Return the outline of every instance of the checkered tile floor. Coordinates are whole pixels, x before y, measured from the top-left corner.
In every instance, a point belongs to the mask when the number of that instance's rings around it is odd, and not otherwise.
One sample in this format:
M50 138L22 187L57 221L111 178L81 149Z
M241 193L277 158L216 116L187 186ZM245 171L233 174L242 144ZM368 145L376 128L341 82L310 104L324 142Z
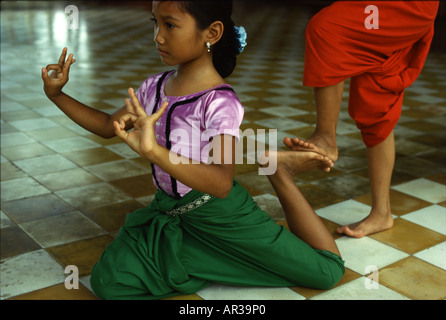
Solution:
M118 4L98 7L79 3L79 28L71 30L66 28L63 2L2 2L1 24L1 299L95 299L89 288L89 275L100 254L113 239L128 213L149 203L155 190L152 185L150 167L117 138L105 141L81 129L59 111L43 94L39 68L57 62L62 47L67 46L77 60L72 69L66 92L83 102L108 112L122 106L129 86L137 87L149 75L166 70L154 49L148 5ZM369 213L371 201L366 169L365 150L356 127L347 114L348 84L338 127L339 159L331 173L309 172L296 178L296 182L334 236L346 263L347 271L340 283L331 290L314 290L302 287L282 288L244 288L213 285L190 296L176 297L185 299L446 299L446 167L445 163L446 103L446 58L444 53L431 52L421 76L406 93L403 114L395 131L397 156L391 191L392 209L395 221L393 229L360 239L336 235L334 231L337 226L362 219ZM314 128L315 114L312 89L302 86L304 40L302 34L312 11L297 5L283 6L262 4L254 7L248 2L235 4L234 20L248 30L248 47L239 58L237 70L229 79L247 110L242 129L278 129L279 148L284 136L308 137ZM285 224L279 203L266 177L257 175L257 165L244 164L237 167L237 178L251 193L259 204L281 224ZM64 268L73 264L79 269L80 285L78 290L66 290Z

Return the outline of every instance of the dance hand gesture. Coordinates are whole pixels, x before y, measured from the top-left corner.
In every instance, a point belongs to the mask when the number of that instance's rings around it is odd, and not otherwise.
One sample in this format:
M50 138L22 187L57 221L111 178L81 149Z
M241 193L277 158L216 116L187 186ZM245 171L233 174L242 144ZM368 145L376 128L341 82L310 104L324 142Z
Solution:
M46 68L42 68L42 77L44 84L44 91L48 98L54 97L60 94L63 87L68 81L68 77L70 66L76 61L71 53L66 60L67 48L65 47L62 52L58 64L49 64ZM50 75L49 73L52 69L53 71Z
M156 121L158 121L164 112L168 104L167 102L164 102L160 109L151 116L147 115L143 108L141 106L132 88L129 88L130 99L126 99L126 108L128 113L121 117L119 120L114 122L115 131L116 135L126 142L133 150L142 156L152 161L157 148L160 147L155 138L154 126ZM134 130L130 131L125 131L126 123L130 121L133 123Z

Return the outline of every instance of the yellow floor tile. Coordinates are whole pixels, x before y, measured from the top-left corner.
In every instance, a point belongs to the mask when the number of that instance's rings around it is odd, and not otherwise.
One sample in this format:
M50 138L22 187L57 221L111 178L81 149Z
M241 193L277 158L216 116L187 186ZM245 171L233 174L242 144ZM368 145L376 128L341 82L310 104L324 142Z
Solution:
M375 239L399 249L409 254L413 254L427 248L435 245L446 240L446 236L413 223L400 218L394 220L394 228L371 235L369 236L374 239Z
M89 239L81 240L57 246L46 249L64 268L69 265L73 265L77 267L79 272L80 277L90 274L93 267L99 259L100 256L107 246L113 241L112 237L108 235L98 237L94 237Z
M446 298L446 271L414 257L409 257L409 258L399 261L379 271L379 282L384 285L412 299L419 300L442 300Z

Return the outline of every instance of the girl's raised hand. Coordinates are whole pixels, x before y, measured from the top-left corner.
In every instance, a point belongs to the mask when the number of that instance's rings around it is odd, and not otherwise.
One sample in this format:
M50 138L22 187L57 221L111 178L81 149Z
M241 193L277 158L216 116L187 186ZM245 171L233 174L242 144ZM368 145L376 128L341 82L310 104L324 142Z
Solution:
M126 99L126 108L128 113L123 116L117 121L114 122L115 131L116 135L126 142L135 152L148 159L151 160L157 147L159 146L156 140L154 126L155 124L160 118L164 112L169 102L164 102L160 109L151 116L148 116L140 104L132 88L129 88L128 92L129 92L130 99ZM134 129L131 131L125 131L126 122L133 122Z
M71 53L66 60L67 50L66 46L63 50L61 55L57 64L49 64L46 68L42 68L42 77L44 84L44 91L48 98L54 97L60 94L63 87L68 81L69 70L71 65L76 61ZM53 71L51 75L49 71Z

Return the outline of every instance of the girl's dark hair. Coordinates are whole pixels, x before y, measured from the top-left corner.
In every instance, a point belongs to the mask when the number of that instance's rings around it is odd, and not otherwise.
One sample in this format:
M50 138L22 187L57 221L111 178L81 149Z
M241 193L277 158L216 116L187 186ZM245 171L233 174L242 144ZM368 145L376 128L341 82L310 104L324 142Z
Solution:
M231 75L236 65L236 58L239 53L240 44L234 29L234 23L231 17L232 13L232 0L207 0L199 1L194 0L190 1L183 1L179 2L180 8L181 8L190 14L196 19L198 28L203 30L211 25L214 21L221 21L224 25L224 31L222 37L217 43L213 45L212 50L213 63L215 68L222 78L225 78Z

